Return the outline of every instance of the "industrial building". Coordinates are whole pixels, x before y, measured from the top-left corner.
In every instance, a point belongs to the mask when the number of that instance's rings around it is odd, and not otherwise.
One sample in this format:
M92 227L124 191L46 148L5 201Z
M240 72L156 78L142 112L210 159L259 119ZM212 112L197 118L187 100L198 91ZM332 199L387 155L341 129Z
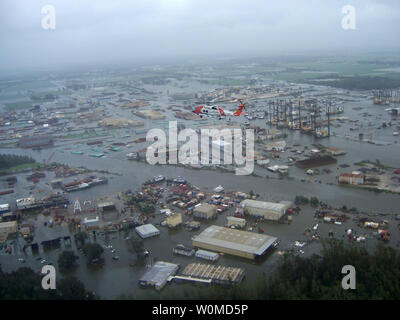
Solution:
M95 218L91 218L85 217L83 223L87 230L88 229L95 229L99 228L100 224L99 218L97 215Z
M9 234L11 234L16 233L18 229L16 221L10 221L8 222L4 222L0 223L0 238L5 239L7 238Z
M174 213L176 214L169 215L166 220L167 225L169 228L173 228L178 226L182 224L182 214L180 213Z
M261 201L247 199L241 202L241 204L244 208L244 212L251 215L261 217L267 220L278 221L286 212L293 204L290 202L275 203L271 202Z
M8 204L0 204L0 216L6 213L9 213L10 211L10 205Z
M258 256L263 255L268 249L278 238L267 235L233 229L212 225L196 236L192 238L192 246L195 247L213 251L220 252L250 259L254 259Z
M203 250L200 249L196 251L195 256L197 258L203 259L211 261L215 261L219 259L219 254L214 252Z
M190 263L192 264L187 265L183 271L181 275L188 277L188 281L190 278L207 279L211 280L211 282L224 284L232 282L238 283L244 278L245 272L244 268L239 268L223 266L219 266L210 264Z
M160 233L160 232L156 227L151 224L146 224L135 228L135 230L139 235L143 239L159 235Z
M365 183L365 175L361 174L345 173L341 173L343 174L340 174L338 179L340 184L346 184L361 185Z
M209 219L215 217L216 215L217 210L215 206L205 203L201 203L194 208L193 212L193 216L199 218L205 219Z
M161 261L157 261L139 280L139 284L145 286L154 286L158 290L162 289L168 281L168 278L172 276L178 271L179 265L171 263Z
M241 218L239 218L232 216L227 216L227 225L228 227L241 228L245 227L246 223L246 220Z

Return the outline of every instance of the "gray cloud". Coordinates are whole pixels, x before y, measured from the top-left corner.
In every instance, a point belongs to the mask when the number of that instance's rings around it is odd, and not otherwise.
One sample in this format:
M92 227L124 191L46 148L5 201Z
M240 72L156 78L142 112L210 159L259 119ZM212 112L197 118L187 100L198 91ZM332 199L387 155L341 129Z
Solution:
M138 59L181 56L222 55L254 55L322 51L371 50L398 47L398 30L400 30L400 1L357 0L333 1L309 0L264 1L258 0L245 1L233 0L147 0L143 1L75 0L1 0L0 5L0 69L17 67L70 65L96 62L133 61ZM57 21L56 30L49 31L41 29L41 7L47 4L55 5ZM342 7L349 4L356 8L357 30L343 30L340 23L343 16L341 12Z

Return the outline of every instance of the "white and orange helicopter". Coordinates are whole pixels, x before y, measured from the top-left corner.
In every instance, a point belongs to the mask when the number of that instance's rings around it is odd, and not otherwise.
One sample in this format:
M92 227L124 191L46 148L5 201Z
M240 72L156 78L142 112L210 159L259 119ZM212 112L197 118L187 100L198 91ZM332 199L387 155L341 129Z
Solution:
M201 117L205 116L206 117L218 117L220 120L222 117L231 116L239 116L246 113L242 110L245 108L245 104L240 100L239 99L240 104L238 108L235 112L231 111L226 111L221 108L221 107L213 105L214 106L202 105L197 108L193 112Z

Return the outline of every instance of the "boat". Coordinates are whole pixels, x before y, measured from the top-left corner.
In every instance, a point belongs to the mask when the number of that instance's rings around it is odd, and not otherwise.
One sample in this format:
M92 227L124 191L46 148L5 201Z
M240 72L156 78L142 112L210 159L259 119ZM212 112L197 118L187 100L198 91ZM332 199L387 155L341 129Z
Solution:
M108 183L108 179L104 177L96 177L92 179L87 182L91 188L91 186L94 186L103 184L107 184Z
M56 206L65 205L69 204L70 201L69 200L64 192L60 192L62 193L58 193L52 194L49 196L36 201L37 205L41 207L49 207Z
M64 187L65 191L69 192L74 191L85 189L90 187L91 186L87 183L83 182L80 183L76 185L73 185L68 187Z
M38 207L38 205L34 197L30 197L26 198L16 199L16 205L17 209L21 210L30 209Z

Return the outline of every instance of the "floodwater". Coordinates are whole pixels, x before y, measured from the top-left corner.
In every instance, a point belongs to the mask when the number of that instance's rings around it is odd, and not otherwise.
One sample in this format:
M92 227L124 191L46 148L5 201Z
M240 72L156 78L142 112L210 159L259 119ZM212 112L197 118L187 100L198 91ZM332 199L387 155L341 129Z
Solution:
M29 155L39 161L47 160L55 151L52 161L67 164L73 167L83 166L93 170L105 170L119 175L108 174L109 183L70 194L71 200L78 199L82 202L109 196L129 189L134 190L141 187L142 182L160 174L169 177L183 176L192 184L206 191L210 191L218 185L223 185L227 191L236 190L246 192L251 190L260 195L261 199L269 201L294 200L295 195L313 196L337 208L344 206L373 214L390 214L382 219L388 219L390 223L389 231L392 236L390 245L396 245L400 239L396 221L393 215L399 214L400 202L399 195L387 193L376 193L365 190L341 187L329 184L336 181L337 172L350 172L355 169L354 162L379 159L384 164L399 168L399 150L396 138L392 134L394 128L375 129L383 122L392 120L389 115L382 107L372 105L371 100L357 99L345 103L345 114L341 115L364 122L359 131L349 132L351 125L348 121L339 128L331 128L336 135L326 139L315 140L310 136L283 130L289 135L285 139L290 146L296 143L309 146L312 150L311 144L317 142L327 146L346 149L347 154L338 158L338 164L327 166L333 173L313 176L310 182L301 182L309 177L298 167L290 167L289 179L280 179L275 175L256 166L255 174L262 176L236 176L232 173L206 170L193 170L181 167L167 166L152 166L144 163L125 160L126 153L143 148L144 144L139 144L118 152L109 153L98 159L82 155L71 154L69 150L62 150L58 147L39 151L15 149L2 149L2 153ZM83 254L76 252L80 257L79 266L74 274L85 283L86 287L106 299L113 299L124 293L139 293L138 280L146 270L145 266L130 266L134 261L134 257L127 249L125 238L135 232L132 229L129 233L123 232L97 237L96 241L102 244L111 244L120 258L117 262L111 259L114 254L105 248L105 266L99 270L88 269ZM183 229L172 230L159 226L161 236L144 240L145 249L151 252L154 259L168 261L180 264L182 268L196 258L173 255L172 248L177 244L191 245L191 238L212 224L225 225L225 214L220 214L217 220L202 222L200 230L189 232ZM315 225L314 212L310 206L303 206L300 215L294 216L292 224L260 223L265 232L282 240L278 251L290 248L294 241L305 241L309 238L303 234L304 230ZM220 258L218 264L240 267L244 267L246 271L246 281L255 280L260 273L271 273L280 255L276 251L256 262L225 255ZM320 224L318 231L322 238L327 237L329 230L334 230L336 238L342 238L349 227L367 235L368 239L364 245L371 248L377 243L371 231L360 229L351 220L342 225ZM23 183L25 174L19 174L15 193L2 196L2 203L14 204L16 198L28 196L31 192ZM23 265L16 260L21 254L19 248L22 244L18 242L15 246L15 254L10 256L1 251L0 262L4 271L9 271ZM346 139L345 134L353 135L356 139L362 130L367 136L371 131L374 140L390 142L390 145L375 145ZM303 248L305 256L318 252L322 245L317 241ZM39 255L55 264L60 250L53 250ZM66 227L56 227L48 232L44 226L41 234L45 237L47 232L63 235L69 233ZM26 264L38 271L42 266L35 256L28 256ZM42 196L50 190L46 183L53 178L53 173L48 173L45 182L40 182L37 189L44 189ZM148 222L155 224L161 223L161 216L157 215ZM165 105L167 99L161 95L156 104ZM251 122L257 125L265 126L265 119ZM138 139L133 130L127 131L132 135L128 140ZM116 116L128 115L126 111L115 111ZM47 219L40 215L36 217L38 224ZM373 115L365 118L359 115L365 111ZM146 128L154 127L151 121L146 120ZM340 169L339 164L349 164L350 168ZM173 120L171 114L167 112L167 120ZM184 123L189 127L194 122L188 121ZM353 107L363 107L358 111L352 110ZM288 151L282 157L287 157Z

